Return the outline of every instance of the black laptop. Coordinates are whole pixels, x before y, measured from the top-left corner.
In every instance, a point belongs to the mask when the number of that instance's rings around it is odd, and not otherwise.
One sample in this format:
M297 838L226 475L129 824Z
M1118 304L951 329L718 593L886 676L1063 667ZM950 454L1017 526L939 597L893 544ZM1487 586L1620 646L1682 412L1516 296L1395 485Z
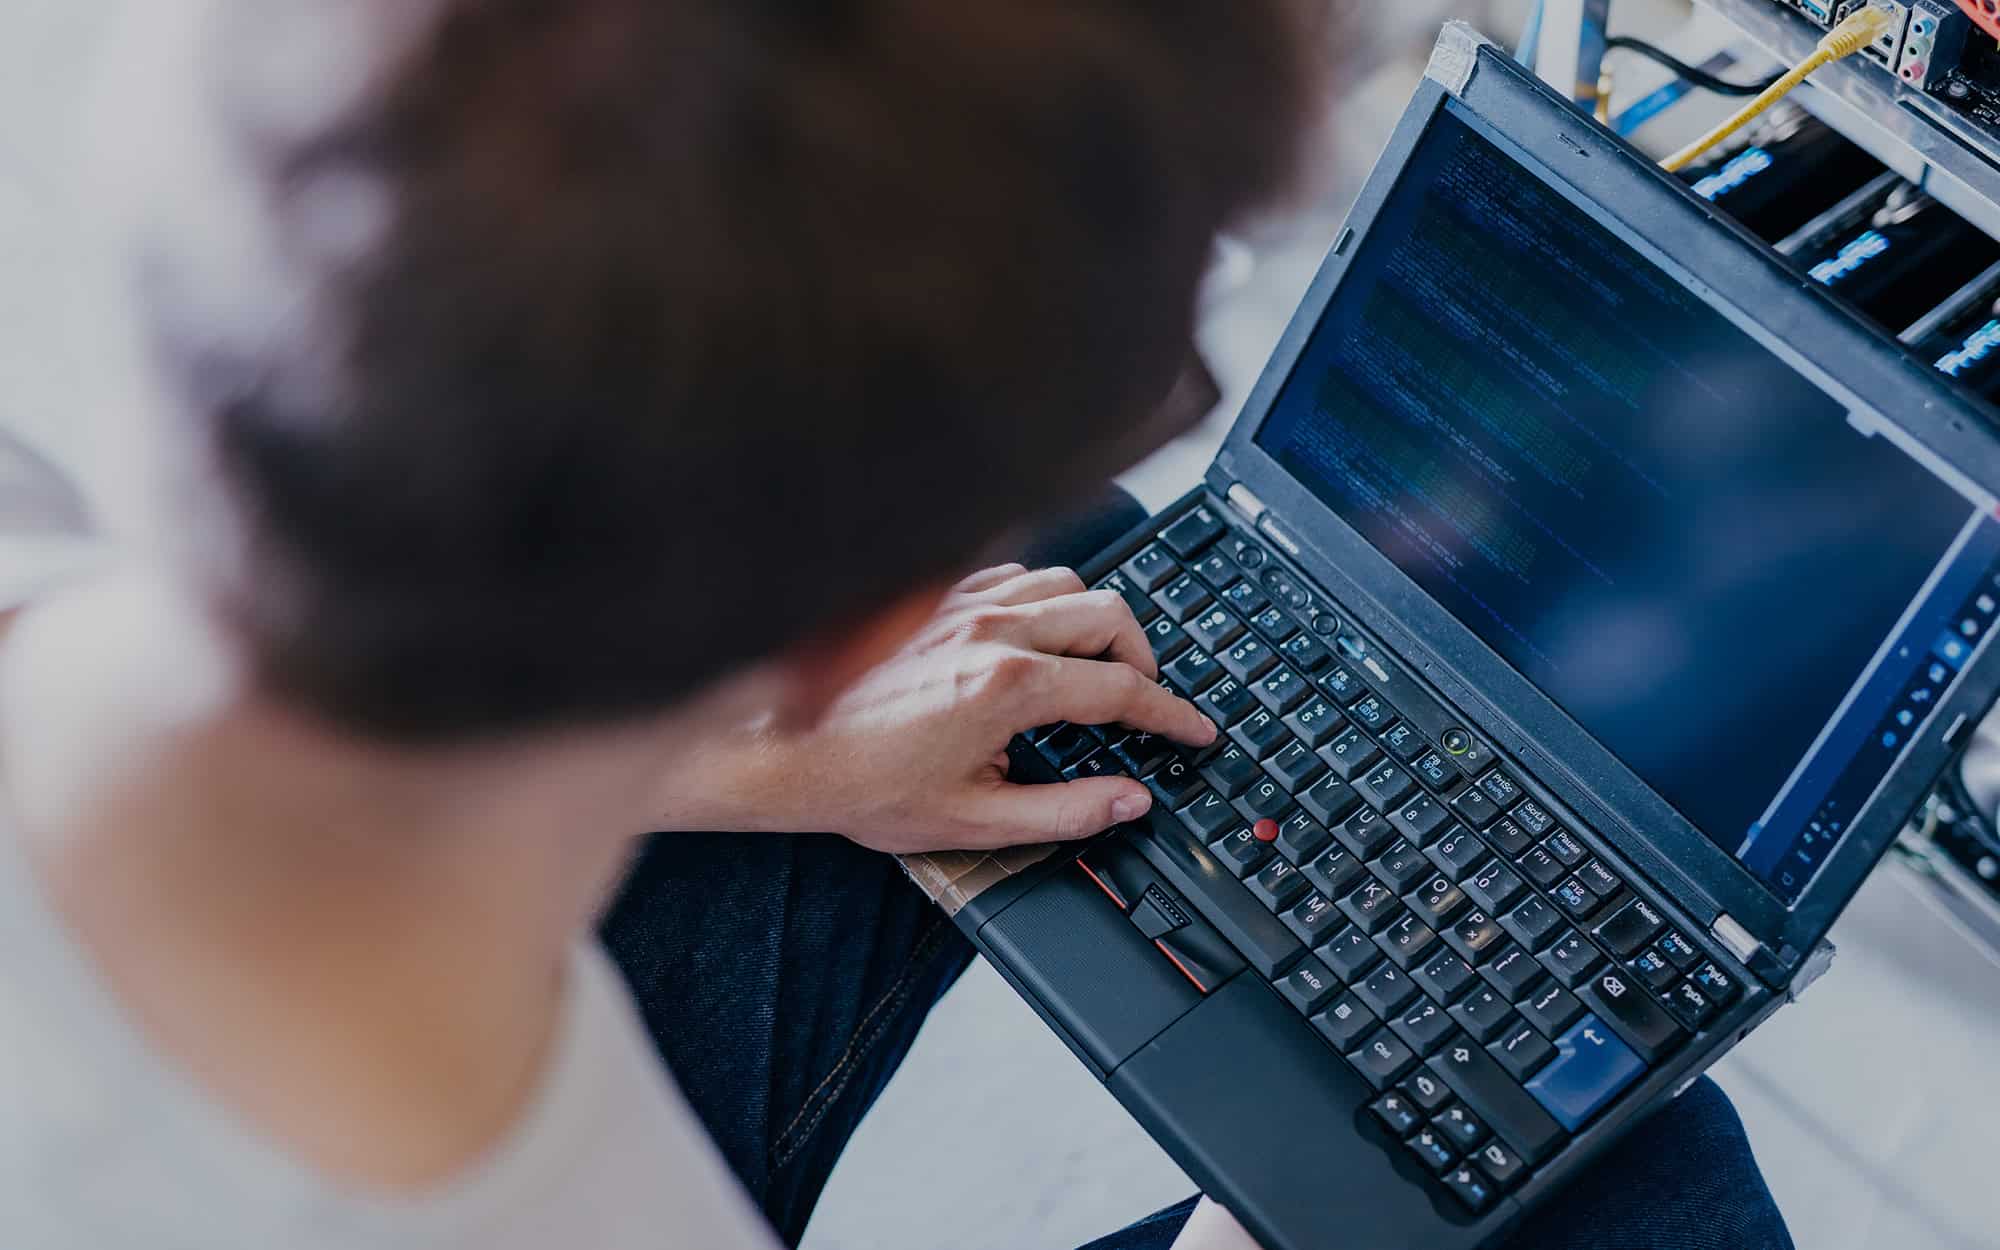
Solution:
M1203 484L1083 570L1126 596L1157 647L1164 681L1227 729L1222 743L1198 755L1117 727L1052 726L1014 744L1017 776L1137 775L1158 798L1149 818L992 882L956 912L976 944L1188 1173L1270 1250L1441 1250L1492 1244L1659 1100L1672 1097L1827 965L1826 931L1994 694L2000 670L1986 641L2000 598L2000 443L1929 369L1464 27L1455 25Z

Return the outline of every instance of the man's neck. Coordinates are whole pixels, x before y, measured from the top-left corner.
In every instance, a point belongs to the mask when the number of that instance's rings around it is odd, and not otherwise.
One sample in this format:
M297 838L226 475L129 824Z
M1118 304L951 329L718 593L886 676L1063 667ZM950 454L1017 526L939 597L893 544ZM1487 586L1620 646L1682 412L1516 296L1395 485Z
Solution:
M0 760L23 838L46 892L152 1046L189 1071L216 1099L317 1169L348 1180L398 1189L438 1181L496 1142L517 1118L555 1039L564 960L617 876L646 800L643 742L606 738L418 753L355 740L247 690L211 632L169 590L135 581L52 604L20 620L0 652Z

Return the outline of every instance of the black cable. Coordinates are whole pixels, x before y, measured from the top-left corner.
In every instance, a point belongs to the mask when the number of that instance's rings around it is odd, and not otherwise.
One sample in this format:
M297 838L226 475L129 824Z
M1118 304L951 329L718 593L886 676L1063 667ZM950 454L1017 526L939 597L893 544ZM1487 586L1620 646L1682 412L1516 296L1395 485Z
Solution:
M1691 84L1718 94L1744 97L1755 96L1773 84L1782 74L1753 83L1737 83L1726 80L1687 64L1663 49L1644 41L1628 36L1613 36L1606 39L1606 47L1623 49L1637 53L1660 64Z

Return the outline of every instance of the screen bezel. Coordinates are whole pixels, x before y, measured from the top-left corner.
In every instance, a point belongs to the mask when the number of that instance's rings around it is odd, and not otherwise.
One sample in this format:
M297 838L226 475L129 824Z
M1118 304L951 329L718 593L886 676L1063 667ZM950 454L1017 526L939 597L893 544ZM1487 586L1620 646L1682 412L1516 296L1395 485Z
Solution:
M1387 643L1645 872L1673 884L1706 924L1725 911L1757 937L1785 969L1796 970L1887 849L1952 752L1945 735L1962 714L1968 731L2000 687L2000 651L1982 644L1804 892L1789 905L1679 813L1550 699L1345 523L1253 441L1417 142L1448 100L1479 129L1495 132L1552 176L1552 186L1655 261L1671 256L1672 275L1735 312L1739 322L1791 344L1814 344L1812 364L1854 402L1875 412L1986 490L2000 496L2000 440L1974 405L1889 337L1864 324L1824 289L1789 270L1777 254L1488 45L1480 49L1470 81L1455 93L1430 76L1419 87L1210 470L1218 487L1242 481L1301 544L1300 561Z

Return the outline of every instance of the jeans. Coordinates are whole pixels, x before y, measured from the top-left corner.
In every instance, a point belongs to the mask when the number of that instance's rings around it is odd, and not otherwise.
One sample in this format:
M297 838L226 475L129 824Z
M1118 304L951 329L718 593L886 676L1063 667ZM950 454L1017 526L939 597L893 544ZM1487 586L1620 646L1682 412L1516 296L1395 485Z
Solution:
M971 962L971 946L890 859L830 835L659 835L646 846L602 924L602 939L628 981L664 1060L734 1171L786 1245L796 1245L841 1150L907 1052L930 1009ZM1759 1172L1733 1108L1718 1087L1705 1080L1660 1110L1594 1165L1563 1199L1539 1211L1511 1242L1523 1250L1790 1250L1792 1243ZM1137 522L1139 506L1123 495L1029 551L1029 563L1079 563ZM1090 1250L1165 1250L1188 1217L1193 1198L1088 1246Z

